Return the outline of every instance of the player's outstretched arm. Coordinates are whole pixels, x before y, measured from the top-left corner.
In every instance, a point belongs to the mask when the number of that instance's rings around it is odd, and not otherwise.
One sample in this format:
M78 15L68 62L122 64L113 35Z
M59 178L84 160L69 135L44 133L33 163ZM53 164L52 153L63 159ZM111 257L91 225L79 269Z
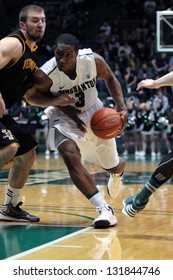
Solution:
M172 86L173 84L173 72L171 72L155 80L151 79L142 80L142 81L138 83L137 88L137 90L139 90L143 88L155 89L165 86Z
M154 89L155 87L155 81L152 79L148 79L144 80L141 80L143 81L139 82L136 89L139 90L143 88L145 88Z

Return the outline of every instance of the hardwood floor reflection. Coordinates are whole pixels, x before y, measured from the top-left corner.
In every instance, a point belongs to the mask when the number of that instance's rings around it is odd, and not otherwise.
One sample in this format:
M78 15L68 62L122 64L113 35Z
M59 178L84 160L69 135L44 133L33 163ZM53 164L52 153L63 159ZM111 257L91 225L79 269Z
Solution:
M91 173L95 180L100 191L114 209L118 220L118 225L115 227L97 230L92 227L92 221L98 214L93 206L76 188L70 179L66 168L61 158L55 158L51 155L49 159L45 159L45 156L39 153L37 159L31 171L26 185L23 189L20 199L24 203L23 208L29 212L40 216L41 220L38 224L0 222L0 245L3 251L0 259L51 260L127 260L173 260L172 244L173 240L173 209L172 205L173 197L173 188L171 180L159 189L151 198L146 208L133 219L128 218L122 214L122 202L125 197L134 194L141 189L155 168L158 162L149 159L145 160L137 160L134 158L128 158L123 180L123 188L117 199L111 199L108 195L106 189L108 177L104 171L97 167L91 164L85 163L86 167ZM0 203L3 203L4 194L8 171L8 165L0 174ZM12 240L15 245L10 246Z

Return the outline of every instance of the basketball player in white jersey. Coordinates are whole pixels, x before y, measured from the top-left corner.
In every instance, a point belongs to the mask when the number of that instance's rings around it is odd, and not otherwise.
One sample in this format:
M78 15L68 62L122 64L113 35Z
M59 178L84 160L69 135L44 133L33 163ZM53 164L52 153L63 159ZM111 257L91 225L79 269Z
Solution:
M102 102L100 101L96 87L96 77L98 76L105 81L107 88L114 100L116 105L116 110L120 112L123 119L126 119L126 109L121 88L119 83L108 65L100 55L93 53L91 49L86 49L78 50L78 41L76 37L70 34L61 34L56 40L54 52L55 56L44 64L40 69L49 76L53 82L53 84L50 90L54 96L58 96L68 94L73 97L75 101L72 105L75 111L67 111L68 107L49 106L45 111L50 120L49 143L51 150L58 150L64 161L68 169L71 179L79 190L96 206L97 210L100 214L93 222L94 228L104 228L116 225L117 221L112 207L108 205L102 195L98 190L91 176L81 162L81 156L85 160L93 163L101 167L105 170L110 173L110 178L108 184L108 193L112 198L118 195L117 191L122 187L122 176L125 165L125 160L118 156L115 139L107 140L101 140L94 135L90 127L90 119L94 112L103 106ZM37 95L30 91L27 97L28 103L40 106L51 105L42 100ZM80 112L78 116L73 116L76 111Z

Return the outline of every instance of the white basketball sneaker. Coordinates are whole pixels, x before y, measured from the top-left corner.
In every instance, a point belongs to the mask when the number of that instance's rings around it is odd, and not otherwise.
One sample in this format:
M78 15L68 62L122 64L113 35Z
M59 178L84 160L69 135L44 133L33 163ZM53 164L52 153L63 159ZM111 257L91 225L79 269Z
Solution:
M93 222L94 227L97 228L107 228L113 226L115 226L117 224L117 220L114 214L114 213L113 209L110 206L104 205L103 206L97 207L97 210L100 214Z
M110 197L115 198L118 196L122 188L122 173L121 175L119 174L110 174L110 176L107 187L107 190Z

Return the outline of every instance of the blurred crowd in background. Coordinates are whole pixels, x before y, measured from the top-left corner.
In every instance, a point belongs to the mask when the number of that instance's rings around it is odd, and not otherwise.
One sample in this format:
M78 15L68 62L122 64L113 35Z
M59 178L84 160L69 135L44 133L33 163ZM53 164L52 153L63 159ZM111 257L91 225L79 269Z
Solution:
M47 18L47 27L45 36L39 47L39 60L40 65L53 56L53 49L54 41L59 34L66 32L74 34L79 39L81 47L91 47L92 50L102 55L110 66L122 87L128 111L128 121L126 129L121 138L121 146L120 150L126 157L129 153L139 157L151 156L157 157L171 150L173 142L173 91L172 87L167 87L156 90L152 90L144 89L137 92L136 87L139 81L148 78L157 78L173 70L173 53L159 53L156 49L156 11L172 10L173 6L173 1L169 0L148 0L144 1L136 0L109 0L105 1L97 0L78 0L50 1L26 1L25 5L30 4L37 4L42 6L45 10ZM43 132L45 140L45 149L48 154L48 148L46 142L46 136L48 125L43 110L30 107L23 101L12 109L12 115L22 123L27 124L35 123L35 129L33 133ZM23 5L22 1L15 2L6 0L7 1L0 1L0 38L16 29L17 25L16 19L19 11ZM114 104L106 89L104 82L98 79L97 84L99 95L105 106L113 108ZM173 35L173 30L170 30L170 36Z

